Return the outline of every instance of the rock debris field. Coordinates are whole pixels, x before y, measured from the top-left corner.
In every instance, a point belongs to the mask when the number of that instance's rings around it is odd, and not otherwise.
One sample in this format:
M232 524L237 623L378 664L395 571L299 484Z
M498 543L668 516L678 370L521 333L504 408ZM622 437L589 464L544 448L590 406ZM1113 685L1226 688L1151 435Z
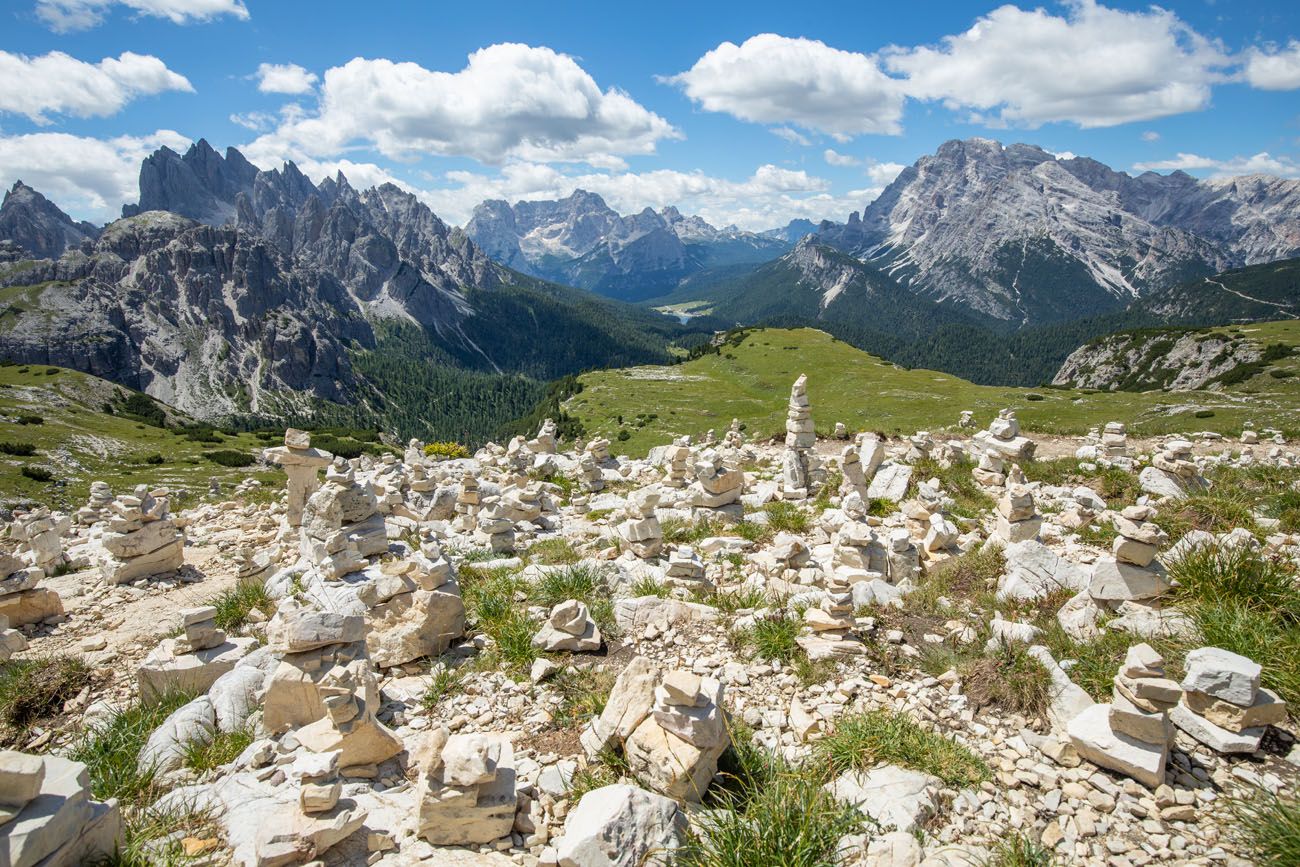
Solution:
M642 460L614 455L610 441L562 442L549 419L535 436L449 460L416 443L348 461L312 446L310 433L293 430L260 457L285 469L286 491L266 493L251 481L178 513L167 490L92 488L88 503L71 515L38 508L10 515L0 538L0 736L0 862L21 867L81 864L117 853L118 863L199 864L693 865L1248 864L1263 856L1256 816L1293 802L1300 758L1287 701L1296 699L1299 540L1287 519L1236 500L1231 479L1300 480L1300 456L1276 432L1244 430L1237 441L1187 435L1136 445L1116 422L1075 441L1073 456L1045 461L1010 409L986 422L955 408L950 427L890 440L837 425L819 439L803 376L792 385L784 441L750 442L741 427L661 444Z

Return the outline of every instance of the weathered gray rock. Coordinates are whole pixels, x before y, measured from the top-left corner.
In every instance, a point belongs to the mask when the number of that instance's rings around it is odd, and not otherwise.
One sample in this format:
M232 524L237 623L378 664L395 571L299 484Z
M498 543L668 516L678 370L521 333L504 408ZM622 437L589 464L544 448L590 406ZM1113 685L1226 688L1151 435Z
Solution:
M1262 671L1261 666L1246 657L1216 647L1203 647L1188 652L1185 661L1185 673L1182 685L1184 690L1198 692L1244 707L1253 706Z
M885 765L868 771L849 771L824 787L838 800L855 807L884 827L909 833L921 827L938 809L937 794L944 784L938 777L892 765Z
M563 835L555 844L560 867L637 867L667 864L673 852L683 844L687 821L675 801L630 785L617 784L587 792L566 817Z

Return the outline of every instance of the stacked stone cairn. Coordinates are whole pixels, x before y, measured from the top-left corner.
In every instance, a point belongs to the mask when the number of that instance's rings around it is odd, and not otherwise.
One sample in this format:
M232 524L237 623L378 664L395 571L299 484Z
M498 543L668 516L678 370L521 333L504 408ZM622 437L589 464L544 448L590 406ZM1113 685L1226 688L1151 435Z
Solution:
M1010 544L1037 539L1041 528L1042 518L1037 512L1033 494L1028 488L1020 485L1009 485L997 504L997 536L1006 543Z
M655 512L660 500L660 492L652 486L635 490L628 496L626 510L627 520L618 525L617 531L620 538L621 547L642 559L653 559L661 554L663 543L663 531Z
M420 768L416 787L415 833L433 845L442 846L479 845L493 843L502 838L509 839L515 819L517 800L513 747L505 736L492 734L452 734L444 727L433 731L415 756Z
M1193 455L1193 444L1186 440L1174 439L1166 442L1153 454L1150 466L1143 469L1139 474L1139 481L1144 491L1160 497L1180 499L1190 494L1203 492L1209 489L1209 483L1200 473Z
M886 556L888 565L888 579L890 583L900 587L911 588L920 575L920 553L912 542L911 535L906 528L898 527L890 531Z
M1284 723L1287 715L1287 705L1275 692L1260 687L1261 667L1248 658L1216 647L1202 647L1188 653L1185 662L1182 703L1173 709L1172 716L1175 725L1192 737L1219 753L1252 753L1258 750L1267 726Z
M367 562L366 558L384 553L389 548L384 519L378 510L377 499L370 485L356 482L354 466L337 457L326 473L325 484L309 497L304 508L300 540L300 554L327 580L334 580L365 567Z
M805 624L819 639L838 642L848 640L856 624L853 612L854 608L850 584L844 576L837 572L832 572L827 579L821 604L807 609L804 616Z
M862 519L867 514L861 498L856 495L845 497L844 511L856 519L846 521L836 532L832 557L832 566L837 573L843 574L848 581L870 580L884 577L889 570L884 545L878 540L875 530Z
M479 482L473 473L466 471L462 476L454 509L456 516L454 527L463 532L473 531L476 525L476 518L481 506L481 496Z
M723 688L719 681L682 670L675 670L667 673L654 691L650 713L636 728L624 747L633 776L644 780L653 789L671 798L698 802L716 772L717 760L729 743L725 713L722 708Z
M1032 460L1036 447L1034 442L1021 434L1019 425L1015 412L1009 409L1002 409L986 431L981 431L974 436L975 442L980 449L981 453L992 452L1003 459L1016 463Z
M959 420L959 427L963 429L974 427L974 415L973 411L967 410L960 411Z
M604 489L605 484L602 472L595 457L589 452L583 452L579 458L578 463L578 474L584 490L589 493L596 493Z
M1100 442L1103 455L1109 459L1122 458L1127 458L1129 454L1127 431L1125 424L1121 422L1112 421L1105 424L1101 435Z
M342 784L338 777L339 752L317 754L308 752L299 754L287 768L287 776L299 783L298 812L272 811L264 817L254 833L255 862L259 865L282 865L308 863L356 832L368 818L367 811L357 808L354 801L340 800Z
M1000 454L993 450L980 448L979 459L976 467L972 469L972 476L977 483L985 487L994 488L1005 486L1006 480L1006 463Z
M477 513L474 539L480 544L484 545L494 552L501 554L514 552L516 538L514 522L507 516L505 507L498 498L493 498Z
M258 645L254 637L229 638L215 623L217 611L213 605L181 610L182 636L164 639L150 652L137 671L137 681L141 696L147 699L181 692L199 694L206 693L215 681L230 670Z
M1097 603L1114 608L1125 602L1138 602L1157 598L1170 589L1171 583L1164 568L1155 558L1160 547L1168 541L1167 534L1150 520L1156 516L1155 509L1144 504L1125 507L1114 519L1114 527L1118 534L1113 544L1112 556L1100 556L1094 565L1088 592Z
M664 459L666 467L662 483L666 488L679 489L686 487L689 483L688 476L690 465L690 449L683 438L679 438L665 450Z
M8 529L10 537L23 543L26 549L26 556L33 566L46 574L52 573L67 562L63 552L61 536L70 530L70 521L64 516L55 517L47 508L41 507L31 511L17 514Z
M597 437L588 442L586 451L599 466L611 460L610 451L610 441L605 438Z
M802 373L792 386L787 412L785 450L782 458L781 497L787 500L805 500L810 494L816 458L813 452L816 436L806 388L808 378Z
M535 439L528 443L529 449L535 454L555 454L558 448L557 441L558 428L554 420L547 417L542 423Z
M1066 725L1069 737L1080 755L1095 764L1127 775L1152 789L1163 782L1173 731L1169 711L1178 705L1182 690L1178 683L1165 677L1163 657L1147 644L1138 644L1130 648L1118 674L1113 680L1112 703L1092 705L1076 716Z
M89 526L107 519L109 512L109 507L115 498L109 485L102 481L95 481L91 483L87 504L77 511L75 517L77 523L84 526Z
M693 548L682 546L673 550L669 556L665 573L666 583L689 593L695 590L713 590L713 584L708 580L704 562Z
M365 607L367 652L374 665L387 668L425 657L435 657L446 651L450 644L464 633L464 605L451 561L445 555L434 537L426 532L419 550L408 557L384 561L379 567L379 575L357 586L357 598ZM366 573L370 578L374 570L373 566Z
M906 462L913 463L928 459L934 446L934 440L929 431L920 430L908 438L909 447L905 457Z
M6 619L5 628L26 626L63 614L62 599L54 590L37 586L45 576L45 572L30 563L31 553L23 551L21 543L6 540L5 544L8 550L0 549L0 616Z
M532 646L547 652L567 651L572 652L595 652L601 648L602 636L585 603L571 599L556 605L551 611L546 621L532 639Z
M285 432L282 446L265 449L263 453L264 459L282 466L287 476L286 519L288 527L295 528L301 526L304 508L308 500L319 488L319 470L330 465L334 457L330 453L311 447L310 433L289 427Z
M165 490L151 491L144 485L137 487L132 495L117 496L110 507L111 516L100 540L102 551L98 556L101 575L108 584L120 584L176 571L184 564L184 533L170 517L168 496Z
M833 434L835 439L845 440L849 438L849 432L846 426L841 422L835 422Z
M732 449L738 449L744 446L744 437L739 419L733 418L728 431L725 435L723 441L724 447Z
M698 455L693 465L696 481L691 488L691 503L696 506L707 508L720 508L738 502L744 490L744 473L739 470L727 468L720 453L712 448L703 451Z
M89 774L86 765L52 755L41 756L0 750L0 863L14 867L64 867L108 861L121 844L121 820L117 802L102 803L91 800Z

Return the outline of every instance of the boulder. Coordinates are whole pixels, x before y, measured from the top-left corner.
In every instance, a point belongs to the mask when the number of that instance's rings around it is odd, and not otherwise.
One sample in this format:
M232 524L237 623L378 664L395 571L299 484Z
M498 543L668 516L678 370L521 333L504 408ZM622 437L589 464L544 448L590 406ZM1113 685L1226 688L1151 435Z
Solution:
M687 825L685 817L676 801L630 785L618 784L589 791L567 815L563 835L555 844L559 867L647 867L669 863L671 854L683 844Z
M891 765L885 765L866 771L849 771L824 786L836 799L856 808L884 827L909 833L921 828L938 810L938 791L944 786L941 779L924 773Z
M1241 655L1215 647L1203 647L1188 652L1185 661L1185 674L1181 685L1187 692L1198 692L1243 707L1253 706L1259 686L1262 669L1260 665Z

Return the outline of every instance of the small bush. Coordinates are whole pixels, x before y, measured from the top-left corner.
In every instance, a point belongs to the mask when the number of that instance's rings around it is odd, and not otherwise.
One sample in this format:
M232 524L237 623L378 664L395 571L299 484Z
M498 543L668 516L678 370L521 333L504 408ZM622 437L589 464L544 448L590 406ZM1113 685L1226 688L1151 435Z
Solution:
M51 471L43 467L35 466L23 466L20 472L23 476L36 482L45 483L53 480L53 475Z
M253 465L257 461L251 454L231 449L219 449L202 453L205 459L222 466L235 468Z
M1216 413L1212 410L1202 409L1194 412L1194 417L1198 419L1205 419L1214 417Z
M630 440L631 436L630 432L625 429L620 429L615 439L620 442L625 442Z
M154 453L143 458L143 463L155 466L165 464L165 459L160 453Z
M0 443L0 453L12 456L32 456L36 453L36 449L34 445L30 443L14 442L4 441Z
M16 420L19 425L43 425L45 420L42 416L38 415L27 414L25 415L19 415Z
M1278 368L1274 368L1269 371L1269 376L1275 379L1287 379L1295 377L1295 372L1290 370Z
M460 443L449 441L430 442L424 446L423 453L427 456L444 459L457 459L468 458L470 454L469 449Z
M1045 399L1044 395L1037 393L1030 392L1025 395L1025 400L1032 402L1042 401Z
M816 744L816 752L819 759L836 774L855 769L865 770L882 761L916 769L939 777L949 785L960 788L977 784L989 778L990 770L983 760L956 742L923 728L907 714L882 709L844 717L837 722L835 731Z

